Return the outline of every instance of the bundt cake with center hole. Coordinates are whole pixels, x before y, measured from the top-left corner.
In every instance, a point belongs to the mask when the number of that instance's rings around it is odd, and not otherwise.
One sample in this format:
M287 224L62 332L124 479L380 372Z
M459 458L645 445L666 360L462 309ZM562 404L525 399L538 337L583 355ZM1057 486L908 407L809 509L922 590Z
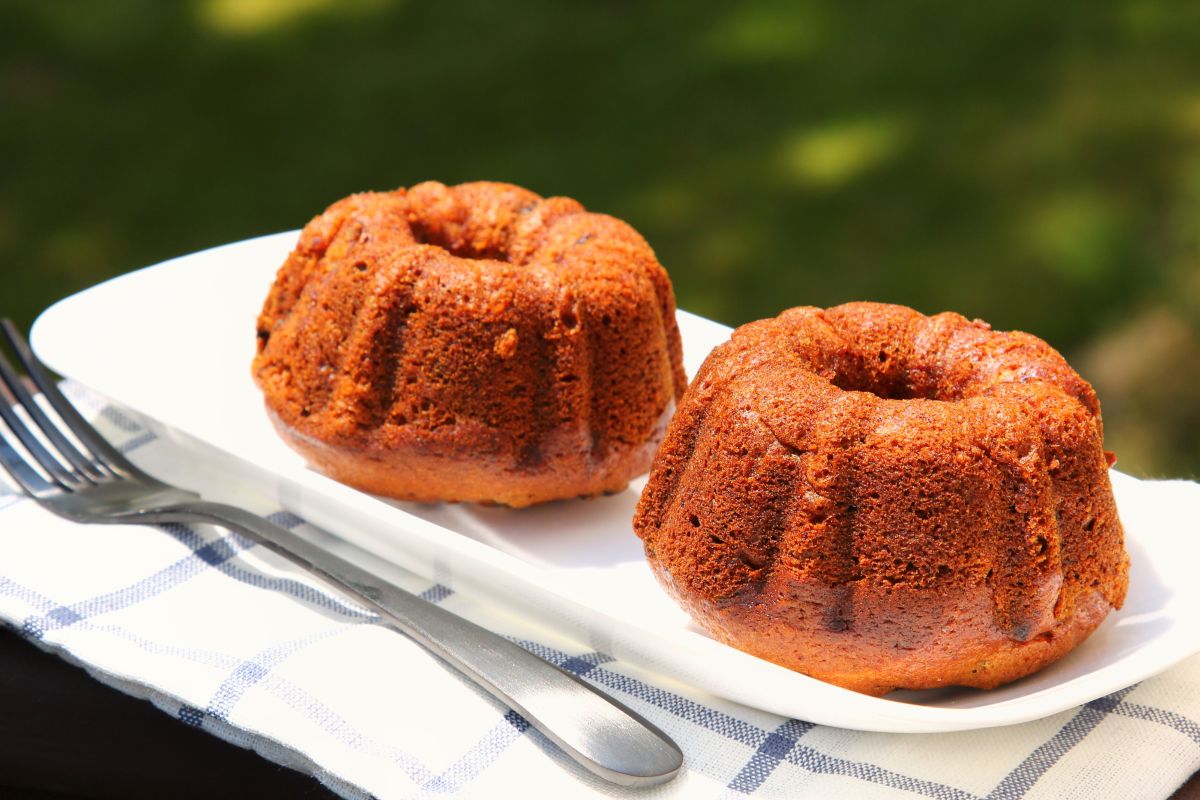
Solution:
M988 688L1022 677L1060 658L1085 639L1126 596L1128 561L1107 471L1113 459L1103 450L1100 408L1093 389L1048 344L1026 333L996 331L950 312L929 317L897 305L853 303L825 310L805 306L740 328L708 357L682 400L654 463L633 522L653 569L670 594L712 635L744 651L831 683L873 695L954 685Z
M616 491L647 469L685 383L673 292L667 275L642 236L618 219L586 211L574 199L542 197L514 185L472 182L451 188L431 181L393 192L356 194L335 203L303 229L297 245L278 272L258 320L258 351L252 367L271 419L284 439L320 470L345 483L376 494L414 501L471 501L515 506Z

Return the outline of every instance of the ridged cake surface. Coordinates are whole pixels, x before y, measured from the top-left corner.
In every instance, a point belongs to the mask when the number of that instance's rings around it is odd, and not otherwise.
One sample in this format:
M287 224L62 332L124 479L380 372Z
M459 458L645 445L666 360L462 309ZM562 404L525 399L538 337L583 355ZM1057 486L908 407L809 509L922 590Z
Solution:
M853 303L825 310L805 306L740 328L708 357L683 399L655 461L634 522L650 563L669 592L713 635L745 651L827 681L870 694L954 685L989 688L1030 673L1068 653L1124 601L1128 560L1107 472L1112 456L1104 451L1099 403L1092 388L1048 344L1026 333L997 331L949 312L930 317L900 306Z
M474 183L451 187L432 182L390 192L354 195L337 202L305 227L296 247L279 271L258 319L258 352L252 369L278 431L316 467L342 481L373 493L409 500L472 501L516 506L618 490L647 468L685 383L673 292L667 275L640 234L618 219L585 211L574 199L542 197L507 183Z

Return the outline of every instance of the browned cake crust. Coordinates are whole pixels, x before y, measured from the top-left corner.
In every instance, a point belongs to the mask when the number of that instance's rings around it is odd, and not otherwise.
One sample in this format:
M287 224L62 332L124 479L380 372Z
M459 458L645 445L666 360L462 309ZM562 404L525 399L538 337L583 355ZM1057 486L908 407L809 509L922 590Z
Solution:
M544 198L516 186L476 182L453 187L431 182L392 192L358 194L337 202L306 226L294 251L280 269L258 319L258 353L252 369L274 423L285 440L331 477L370 492L407 500L475 501L516 506L619 490L648 467L685 382L672 286L645 239L621 220L589 212L570 198Z
M928 318L906 307L854 302L827 310L803 307L740 328L709 356L683 399L657 456L633 523L656 573L669 592L712 634L735 647L823 680L870 694L953 685L990 688L1028 674L1061 657L1082 641L1126 597L1128 560L1107 472L1111 456L1103 450L1100 410L1094 391L1048 344L1026 333L1001 333L950 312Z

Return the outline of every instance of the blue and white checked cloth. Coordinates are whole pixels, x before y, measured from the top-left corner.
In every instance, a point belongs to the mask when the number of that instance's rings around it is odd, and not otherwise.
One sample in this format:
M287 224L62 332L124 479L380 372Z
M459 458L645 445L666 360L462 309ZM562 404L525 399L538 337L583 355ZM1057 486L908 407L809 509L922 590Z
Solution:
M241 537L204 526L80 527L51 516L0 481L0 624L11 625L30 641L86 668L98 680L153 703L166 714L306 773L348 798L495 797L536 787L539 797L625 796L631 793L600 782L567 760L516 714L502 707L407 639L373 624L372 616ZM466 617L498 631L615 694L678 740L687 758L685 773L665 786L637 793L644 797L935 798L1166 798L1200 766L1200 658L1193 658L1158 677L1050 718L1017 726L952 734L876 734L817 726L730 704L578 646L530 623L390 567L388 577ZM151 471L181 457L177 446L157 438L124 413L71 386L76 400L91 404L106 434ZM275 510L274 520L302 532L309 527L294 515ZM243 497L243 504L268 512L262 501Z

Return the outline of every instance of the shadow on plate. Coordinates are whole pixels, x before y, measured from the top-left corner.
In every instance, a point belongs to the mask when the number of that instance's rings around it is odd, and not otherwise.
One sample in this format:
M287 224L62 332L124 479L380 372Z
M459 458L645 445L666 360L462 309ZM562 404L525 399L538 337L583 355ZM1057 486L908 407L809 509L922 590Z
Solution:
M643 546L632 530L632 520L644 481L642 477L622 492L596 498L558 501L522 509L482 506L474 504L426 504L394 502L397 507L409 513L467 536L532 564L553 569L601 569L644 561Z

